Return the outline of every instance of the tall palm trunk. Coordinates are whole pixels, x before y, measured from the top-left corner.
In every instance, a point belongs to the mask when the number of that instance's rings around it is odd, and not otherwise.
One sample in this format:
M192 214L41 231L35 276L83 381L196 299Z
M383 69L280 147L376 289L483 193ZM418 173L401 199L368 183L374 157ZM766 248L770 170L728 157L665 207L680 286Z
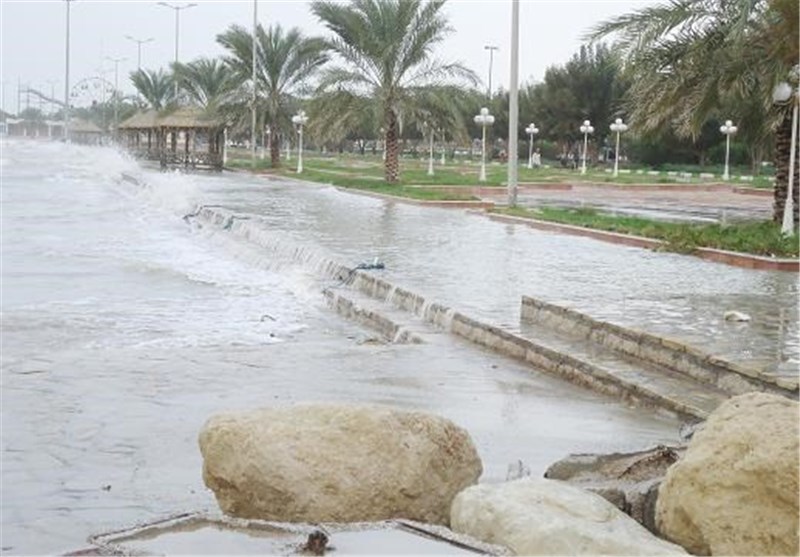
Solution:
M773 221L777 223L782 222L787 195L789 176L789 166L791 143L792 111L787 109L775 135L775 167L776 179L774 192ZM798 214L800 194L800 173L798 169L800 148L800 140L796 146L795 157L795 169L793 189L794 213L794 221L796 228L798 225Z
M277 118L273 118L270 123L271 136L270 137L270 148L271 168L278 168L281 166L280 157L280 136L278 132Z
M385 167L385 179L387 183L397 183L399 179L399 154L398 131L398 125L397 116L393 109L390 108L386 110L385 117L386 128L385 143L386 154Z

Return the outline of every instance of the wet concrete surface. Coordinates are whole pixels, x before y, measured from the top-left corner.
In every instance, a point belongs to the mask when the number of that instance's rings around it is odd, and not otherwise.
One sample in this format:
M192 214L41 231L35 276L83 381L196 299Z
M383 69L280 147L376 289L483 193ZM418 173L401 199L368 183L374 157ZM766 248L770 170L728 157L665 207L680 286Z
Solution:
M135 164L106 149L19 142L3 144L2 295L3 340L0 415L2 422L2 554L52 553L83 547L87 536L178 512L216 507L212 495L203 487L197 435L205 420L217 411L310 401L342 401L384 403L442 414L470 431L485 465L483 481L503 481L509 464L522 460L535 475L570 452L625 451L677 440L679 424L676 418L622 404L449 337L434 344L383 345L368 341L371 334L325 308L321 290L332 285L319 277L312 258L300 265L291 256L296 245L351 264L378 257L387 263L386 276L427 296L510 327L519 326L519 297L525 293L572 304L595 316L686 334L745 359L747 349L787 366L797 354L796 277L728 268L672 254L659 254L492 223L480 217L359 198L325 188L236 176L186 176L143 172L151 186L142 190L116 182L121 171L140 171ZM222 230L190 227L180 217L203 203L225 204L271 227L265 240L287 248L277 257ZM728 327L721 313L740 308L755 317L748 327Z
M379 403L433 412L447 417L470 431L485 466L482 481L503 481L508 465L522 459L536 475L570 452L631 450L657 443L675 443L679 426L677 419L624 405L455 340L442 345L378 345L363 342L365 331L332 318L330 323L269 346L234 346L185 349L118 349L107 351L50 353L39 359L37 375L18 373L15 364L5 365L3 385L3 536L12 553L50 552L80 547L88 535L181 511L214 508L213 495L203 487L197 434L208 417L218 411L311 401L333 401Z

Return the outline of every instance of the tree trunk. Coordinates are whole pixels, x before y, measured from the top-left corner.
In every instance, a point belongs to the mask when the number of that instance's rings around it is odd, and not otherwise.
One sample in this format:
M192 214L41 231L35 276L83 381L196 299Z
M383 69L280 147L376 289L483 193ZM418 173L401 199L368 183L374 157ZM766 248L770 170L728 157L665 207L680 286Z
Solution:
M791 142L792 110L786 110L780 125L775 134L775 179L773 221L777 223L782 222L788 187ZM800 162L798 145L796 145L795 158L795 171L793 188L794 212L794 219L795 227L798 227L798 200L800 196L799 186L800 182L798 168Z
M385 179L387 183L397 183L399 180L399 154L398 131L398 124L397 117L393 109L389 108L385 114L386 131L385 140L386 155L385 166Z
M280 156L281 152L280 145L280 136L278 133L277 119L272 119L270 126L271 133L270 140L270 148L271 166L273 169L281 167Z

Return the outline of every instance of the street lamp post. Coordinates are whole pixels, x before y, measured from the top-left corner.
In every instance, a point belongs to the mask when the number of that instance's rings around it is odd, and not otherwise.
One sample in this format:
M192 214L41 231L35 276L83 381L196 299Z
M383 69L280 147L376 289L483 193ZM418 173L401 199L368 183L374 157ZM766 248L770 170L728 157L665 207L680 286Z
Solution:
M137 70L141 70L141 49L142 45L153 41L153 38L141 39L136 38L130 35L125 35L125 39L126 38L136 43L137 43Z
M480 109L480 113L474 117L474 122L482 127L482 148L481 167L479 181L484 182L486 181L486 127L493 125L495 118L494 116L490 114L488 108L484 107Z
M519 119L518 100L519 46L519 0L512 0L510 73L509 94L508 148L507 155L507 181L508 203L509 207L515 207L517 203L518 175L518 131Z
M118 66L119 62L125 61L127 58L118 58L106 57L106 59L114 63L114 74L115 78L114 85L114 91L113 95L114 99L114 137L117 133L118 123L118 108L119 102L118 79Z
M580 132L584 135L583 158L582 163L581 174L586 174L586 163L588 144L588 135L593 133L594 129L589 120L585 120L580 127Z
M69 127L70 107L69 102L70 84L69 80L70 72L70 4L72 0L66 0L66 33L65 56L65 78L64 101L64 140L69 142Z
M253 19L252 42L252 63L251 74L253 90L252 95L251 122L251 164L254 169L256 166L256 132L257 110L257 85L256 72L258 52L257 43L257 13L258 1L254 0L253 5Z
M610 125L611 131L616 133L616 139L615 158L613 174L614 178L618 176L619 149L620 143L620 134L626 131L628 127L621 118L616 118L615 122Z
M526 127L525 131L529 136L529 152L528 169L533 169L533 162L532 158L533 150L532 148L534 135L538 134L539 130L534 123L530 123L528 127Z
M790 145L789 168L788 182L781 229L782 235L789 236L793 234L794 230L794 182L797 162L796 158L798 127L798 107L800 104L800 89L794 88L787 82L781 82L775 88L773 92L773 101L776 103L784 103L791 100L793 105L792 112L792 124ZM795 79L799 68L796 66L794 70L795 74Z
M734 126L731 120L727 120L724 125L720 127L720 132L726 136L726 144L725 161L724 172L722 178L725 182L730 179L729 166L729 161L730 141L731 135L735 134L738 130L737 126Z
M179 19L180 11L191 8L196 6L198 4L192 3L181 6L171 4L167 2L158 2L159 5L175 10L175 45L174 62L177 64L179 60L179 29L180 31ZM174 95L177 100L178 88L177 81L175 81L174 88Z
M308 119L304 110L300 110L297 114L293 116L291 120L298 128L298 154L297 173L300 174L303 170L303 127L306 123Z
M492 77L493 57L494 51L499 50L499 47L491 45L487 45L483 48L489 51L490 56L488 74L488 80L487 97L489 101L491 101L492 95Z
M110 62L114 62L114 134L116 135L117 131L117 127L119 124L119 89L118 91L119 83L119 63L124 62L128 58L113 58L109 56L106 56L106 60Z

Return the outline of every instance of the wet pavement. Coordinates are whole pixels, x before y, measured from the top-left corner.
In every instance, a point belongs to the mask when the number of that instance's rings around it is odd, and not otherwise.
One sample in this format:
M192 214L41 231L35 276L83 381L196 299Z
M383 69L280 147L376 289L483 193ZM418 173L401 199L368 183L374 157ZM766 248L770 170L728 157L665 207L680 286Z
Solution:
M622 216L638 216L646 218L679 222L729 222L751 220L769 220L772 216L772 196L729 191L688 191L678 188L670 192L657 186L648 191L641 188L607 187L601 186L574 185L568 190L543 189L538 191L522 190L518 197L518 204L529 207L549 206L558 207L594 207L607 213Z
M571 278L580 268L566 265L560 279L545 278L570 257L566 254L545 265L536 250L575 251L574 260L589 258L599 244L575 243L573 238L528 233L464 214L398 206L339 193L332 189L269 183L246 176L187 176L144 172L150 186L142 189L118 182L120 171L139 172L135 164L108 150L29 142L7 142L2 151L2 368L0 411L2 426L2 554L54 553L84 547L87 536L181 512L215 508L213 495L203 487L197 435L207 417L219 411L307 401L373 402L428 411L448 417L471 432L484 464L483 481L503 481L510 465L522 460L535 475L570 452L618 451L677 441L679 424L675 418L635 408L562 381L449 336L429 345L387 345L373 342L370 332L338 317L326 307L321 291L332 284L315 270L312 259L300 265L293 256L297 245L349 263L381 257L393 278L512 324L518 321L519 291L546 289L582 300L598 298L598 285ZM271 224L274 234L264 239L284 248L275 255L220 230L191 227L181 218L199 203L222 203L248 211ZM752 285L747 273L728 275L729 293ZM541 269L521 282L514 268L530 274L533 255ZM613 308L615 297L600 297L597 304ZM621 250L636 260L643 254Z

